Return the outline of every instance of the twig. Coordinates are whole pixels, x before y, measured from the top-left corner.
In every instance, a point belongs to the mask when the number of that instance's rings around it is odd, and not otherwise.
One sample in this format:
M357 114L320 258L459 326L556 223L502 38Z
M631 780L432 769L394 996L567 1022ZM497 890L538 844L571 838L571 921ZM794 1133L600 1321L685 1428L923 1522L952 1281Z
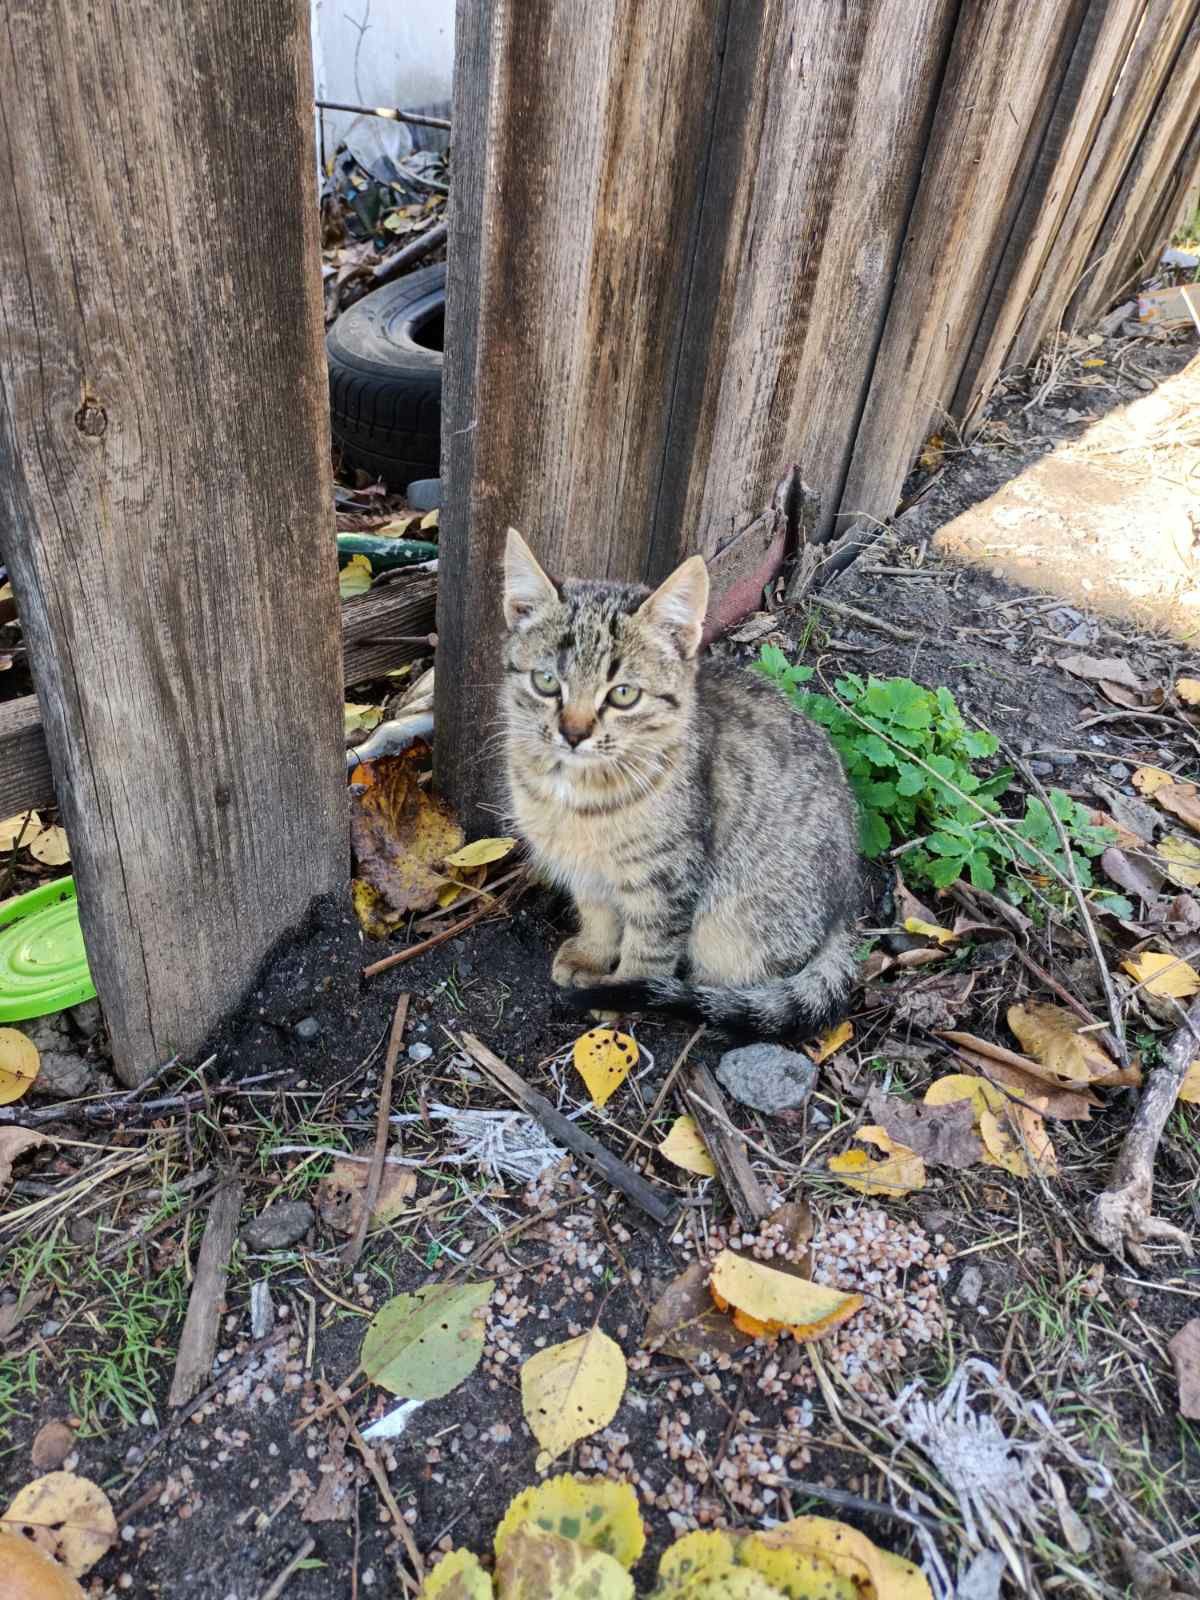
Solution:
M278 1600L288 1582L315 1547L315 1538L310 1535L299 1547L279 1574L261 1594L260 1600Z
M374 1480L397 1533L404 1544L419 1585L424 1581L425 1574L424 1563L407 1523L393 1495L386 1475L373 1449L364 1439L343 1404L324 1379L319 1379L319 1386L325 1403L336 1412L349 1434Z
M1152 1069L1106 1187L1089 1206L1085 1217L1088 1230L1099 1243L1123 1261L1126 1251L1139 1265L1148 1266L1153 1258L1141 1246L1151 1239L1162 1239L1191 1255L1191 1239L1182 1229L1154 1217L1152 1210L1155 1155L1169 1116L1192 1061L1196 1059L1200 1037L1200 997L1193 999L1186 1013L1174 1002L1183 1022L1167 1042L1159 1064Z
M389 107L373 107L317 99L313 103L317 109L340 111L357 115L370 115L389 120L401 121L413 125L445 130L451 130L451 123L448 119Z
M372 271L371 280L375 287L391 281L429 255L447 241L448 225L443 222L434 225L416 240L382 260Z
M201 1244L168 1400L170 1407L181 1406L193 1398L211 1372L219 1334L225 1289L243 1196L242 1184L229 1180L215 1191Z
M724 1188L743 1227L752 1228L767 1217L772 1209L750 1163L744 1139L732 1131L719 1086L706 1066L695 1063L683 1088L683 1096L688 1109L699 1126L705 1143L718 1169Z
M371 977L423 954L450 939L490 914L494 914L507 907L496 901L484 903L450 926L414 945L409 946L363 968L364 979Z
M519 1107L537 1120L555 1142L583 1160L605 1181L618 1190L662 1227L669 1227L678 1215L679 1202L664 1193L558 1111L476 1037L466 1031L459 1038L447 1033Z
M632 1138L623 1153L623 1159L629 1160L642 1141L666 1100L693 1047L705 1031L706 1024L701 1023L688 1039L663 1082L638 1134Z
M923 643L928 636L914 631L899 628L849 604L833 601L822 595L814 597L814 604L846 619L858 622L899 642Z
M1077 908L1099 975L1112 1025L1112 1038L1109 1042L1115 1046L1114 1054L1122 1068L1129 1065L1120 1000L1105 961L1097 930L1079 878L1071 843L1062 819L1058 816L1042 783L1029 766L1006 745L1006 752L1017 770L1041 800L1055 828L1066 864L1068 884Z
M153 1118L165 1112L186 1110L214 1099L235 1096L254 1097L254 1091L241 1084L231 1084L162 1097L155 1101L139 1102L134 1099L135 1090L126 1095L92 1103L71 1104L63 1103L41 1108L0 1107L0 1126L18 1124L23 1127L34 1127L57 1122L100 1124ZM285 1076L290 1069L281 1069L253 1081Z
M825 1486L814 1482L788 1478L786 1482L788 1488L808 1496L848 1510L897 1520L913 1525L941 1531L944 1524L885 1503L864 1498L850 1492Z
M403 1037L411 995L406 992L400 995L396 1004L380 1088L375 1142L362 1201L362 1209L351 1237L343 1249L342 1259L344 1267L353 1268L361 1255L372 1214L378 1198L386 1155L394 1071Z

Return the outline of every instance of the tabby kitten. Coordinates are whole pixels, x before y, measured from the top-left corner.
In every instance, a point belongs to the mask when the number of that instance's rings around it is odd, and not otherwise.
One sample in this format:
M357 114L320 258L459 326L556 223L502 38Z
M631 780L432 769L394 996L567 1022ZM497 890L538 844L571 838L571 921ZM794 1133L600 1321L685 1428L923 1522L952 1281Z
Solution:
M824 734L756 673L698 656L710 586L702 557L688 559L657 589L547 577L519 533L509 530L504 566L505 666L503 701L508 782L513 819L543 874L575 899L580 929L558 949L551 975L585 1006L621 1012L649 1005L761 1036L812 1035L837 1019L854 973L852 925L860 897L856 807L838 757Z

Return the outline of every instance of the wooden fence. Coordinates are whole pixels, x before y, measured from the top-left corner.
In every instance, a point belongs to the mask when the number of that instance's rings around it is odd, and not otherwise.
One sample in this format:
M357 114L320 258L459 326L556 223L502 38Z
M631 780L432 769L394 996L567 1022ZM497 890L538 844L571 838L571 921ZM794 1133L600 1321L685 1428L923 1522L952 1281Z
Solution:
M718 590L753 596L765 552L758 515L793 461L822 495L817 541L890 515L914 453L943 410L968 420L1004 365L1029 359L1063 318L1090 317L1124 289L1161 243L1200 157L1200 0L459 0L453 198L443 451L448 487L438 591L438 768L468 821L479 821L491 782L479 752L496 682L497 567L505 526L521 526L553 569L652 580L693 549L709 557ZM0 53L0 94L20 111L0 132L0 534L33 658L39 700L0 706L0 816L57 794L72 842L88 946L122 1074L133 1080L170 1050L189 1050L250 981L268 944L346 877L337 623L312 172L310 60L304 0L137 0L78 7L13 0ZM341 642L350 679L396 657L388 634L425 631L430 593L373 595L342 612Z
M1048 334L1105 309L1157 255L1200 159L1200 4L1180 0L658 0L459 0L449 327L443 439L449 482L439 589L438 758L440 780L469 815L490 801L476 735L496 653L495 576L506 525L522 527L553 570L652 581L694 549L708 556L718 588L753 585L764 551L753 525L790 462L821 495L818 541L889 517L921 442L951 415L968 424L1004 368L1032 360Z

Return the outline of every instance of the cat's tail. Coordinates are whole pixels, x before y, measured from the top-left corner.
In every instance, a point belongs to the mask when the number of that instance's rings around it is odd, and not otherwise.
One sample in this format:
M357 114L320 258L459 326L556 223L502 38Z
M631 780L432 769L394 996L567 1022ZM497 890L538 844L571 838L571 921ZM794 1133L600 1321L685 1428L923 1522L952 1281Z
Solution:
M815 955L798 973L738 987L697 984L674 978L654 978L636 982L601 984L570 990L566 995L573 1007L622 1013L650 1009L765 1038L812 1037L832 1026L843 1014L856 970L852 930L842 927L831 934Z

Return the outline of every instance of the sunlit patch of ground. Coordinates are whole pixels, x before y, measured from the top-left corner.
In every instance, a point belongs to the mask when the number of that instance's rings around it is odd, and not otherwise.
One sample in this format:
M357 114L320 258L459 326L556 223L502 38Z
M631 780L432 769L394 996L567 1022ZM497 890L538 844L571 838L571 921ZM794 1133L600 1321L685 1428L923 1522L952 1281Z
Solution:
M1196 357L1152 392L1104 416L1073 441L1062 443L984 500L947 523L934 537L933 547L949 560L982 565L1013 581L1057 595L1078 606L1190 641L1200 638L1200 358Z

